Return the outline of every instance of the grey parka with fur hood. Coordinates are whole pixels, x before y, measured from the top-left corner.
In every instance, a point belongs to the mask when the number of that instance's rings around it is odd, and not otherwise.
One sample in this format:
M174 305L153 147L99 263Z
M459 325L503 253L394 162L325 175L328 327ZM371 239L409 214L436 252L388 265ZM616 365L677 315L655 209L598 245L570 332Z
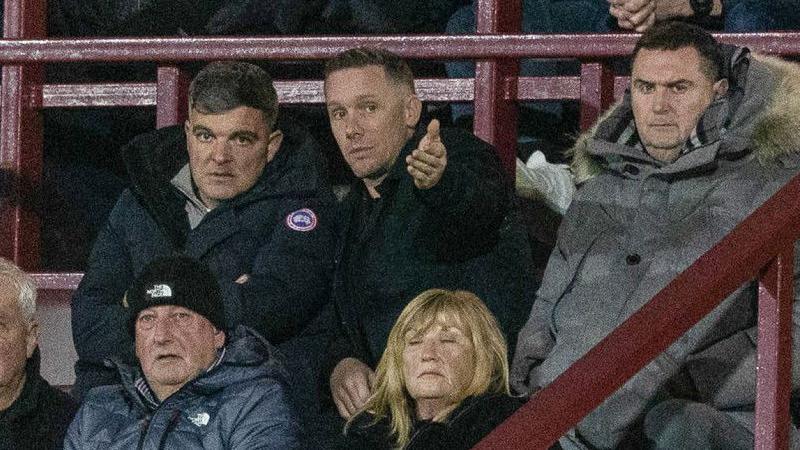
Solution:
M636 136L629 94L576 143L573 170L580 185L559 229L556 247L552 253L529 320L520 333L510 379L516 391L530 392L549 384L744 219L800 170L800 67L777 59L751 55L746 49L725 48L730 64L726 69L731 86L728 94L713 102L701 118L682 155L672 163L661 164L646 154ZM755 396L757 297L756 283L751 282L739 288L706 317L637 374L578 425L577 430L593 447L615 448L657 395L676 392L675 379L687 381L680 389L690 386L691 396L720 409L752 410ZM795 301L793 341L800 342L800 302ZM800 365L794 358L793 373L795 397L800 376Z

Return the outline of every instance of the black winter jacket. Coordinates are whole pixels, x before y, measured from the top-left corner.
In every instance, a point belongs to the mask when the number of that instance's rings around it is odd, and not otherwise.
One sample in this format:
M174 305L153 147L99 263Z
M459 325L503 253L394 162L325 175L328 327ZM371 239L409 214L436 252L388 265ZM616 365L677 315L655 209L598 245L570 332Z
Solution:
M393 168L378 187L380 198L372 201L359 180L343 204L343 229L334 288L334 300L340 322L340 333L331 350L327 369L328 373L344 357L355 357L374 368L383 352L390 329L406 304L422 291L432 288L463 289L475 292L496 316L506 336L512 343L529 310L534 288L530 243L514 208L511 187L492 148L469 133L455 129L441 129L441 136L447 150L447 166L439 183L429 190L417 189L406 169L405 158L418 144L425 130L421 128L401 151Z
M283 127L284 143L253 188L211 210L194 229L190 229L185 208L186 200L169 181L188 160L182 127L170 127L140 136L123 150L133 187L123 192L96 241L85 275L72 300L73 337L78 354L76 391L80 394L91 386L114 383L114 373L101 362L107 357L117 357L129 364L134 363L132 341L127 329L128 312L120 301L131 282L149 262L158 257L173 254L185 254L206 262L217 277L223 293L227 327L246 323L290 355L305 358L305 347L319 346L309 327L329 299L335 240L333 210L335 199L325 179L318 150L309 138L290 127ZM311 210L313 219L304 227L290 226L288 218L300 210ZM235 282L243 273L251 278L243 285Z
M444 422L437 422L414 420L410 441L403 450L469 450L526 402L523 398L492 394L466 398L448 417ZM347 448L351 450L376 450L396 448L396 438L391 435L390 419L384 418L376 422L374 416L366 413L357 417L347 430L346 436Z
M28 359L26 366L26 379L25 384L17 400L7 409L0 412L0 450L36 450L61 449L67 429L78 408L78 404L67 394L49 385L39 374L39 355L37 350L32 357Z

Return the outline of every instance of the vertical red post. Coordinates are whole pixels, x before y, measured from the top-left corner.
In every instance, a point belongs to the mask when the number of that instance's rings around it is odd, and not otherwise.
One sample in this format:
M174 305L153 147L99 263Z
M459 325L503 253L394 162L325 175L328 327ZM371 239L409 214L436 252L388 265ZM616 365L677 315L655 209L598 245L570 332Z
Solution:
M39 196L42 172L43 146L43 125L41 113L33 105L42 103L34 100L34 96L40 96L44 79L42 65L38 64L3 66L0 99L2 103L0 145L0 255L10 259L27 270L36 270L39 260ZM4 38L43 38L46 32L46 0L7 0L4 5Z
M184 70L176 66L160 66L157 71L157 92L156 107L157 111L156 122L156 127L159 128L182 123L186 120L188 112L188 89L190 82L189 74Z
M580 111L580 124L581 130L588 130L597 120L602 112L612 105L614 98L614 75L612 70L608 67L607 63L595 62L583 62L581 66Z
M791 391L792 343L792 313L794 297L793 261L794 253L791 243L787 250L780 254L766 267L759 280L758 335L758 354L755 432L755 450L776 450L788 448L789 416L789 406Z
M514 59L476 61L474 105L475 109L474 124L474 131L477 136L494 145L506 170L513 177L515 170L515 162L517 143L517 128L518 114L516 98L517 80L519 73L519 61ZM476 0L477 34L506 33L519 33L521 29L522 5L521 0Z

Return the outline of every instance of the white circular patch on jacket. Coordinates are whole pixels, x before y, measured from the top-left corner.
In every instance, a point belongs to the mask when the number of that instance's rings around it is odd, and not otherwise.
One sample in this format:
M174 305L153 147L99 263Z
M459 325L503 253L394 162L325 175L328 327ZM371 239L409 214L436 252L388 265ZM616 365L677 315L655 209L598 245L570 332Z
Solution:
M286 218L286 225L290 228L297 231L311 231L317 226L317 218L315 214L311 209L304 208L290 213Z

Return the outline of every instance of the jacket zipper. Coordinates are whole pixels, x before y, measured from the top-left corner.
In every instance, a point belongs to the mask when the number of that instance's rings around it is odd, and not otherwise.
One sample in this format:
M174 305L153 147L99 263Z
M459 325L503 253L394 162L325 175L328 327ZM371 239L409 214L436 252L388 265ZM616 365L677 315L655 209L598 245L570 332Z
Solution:
M169 421L163 433L159 442L158 448L159 450L163 449L168 435L177 424L180 417L180 410L175 409L172 413Z
M140 429L140 435L137 447L138 450L142 450L145 439L149 425L150 421L150 416L145 417L145 418L141 424Z

